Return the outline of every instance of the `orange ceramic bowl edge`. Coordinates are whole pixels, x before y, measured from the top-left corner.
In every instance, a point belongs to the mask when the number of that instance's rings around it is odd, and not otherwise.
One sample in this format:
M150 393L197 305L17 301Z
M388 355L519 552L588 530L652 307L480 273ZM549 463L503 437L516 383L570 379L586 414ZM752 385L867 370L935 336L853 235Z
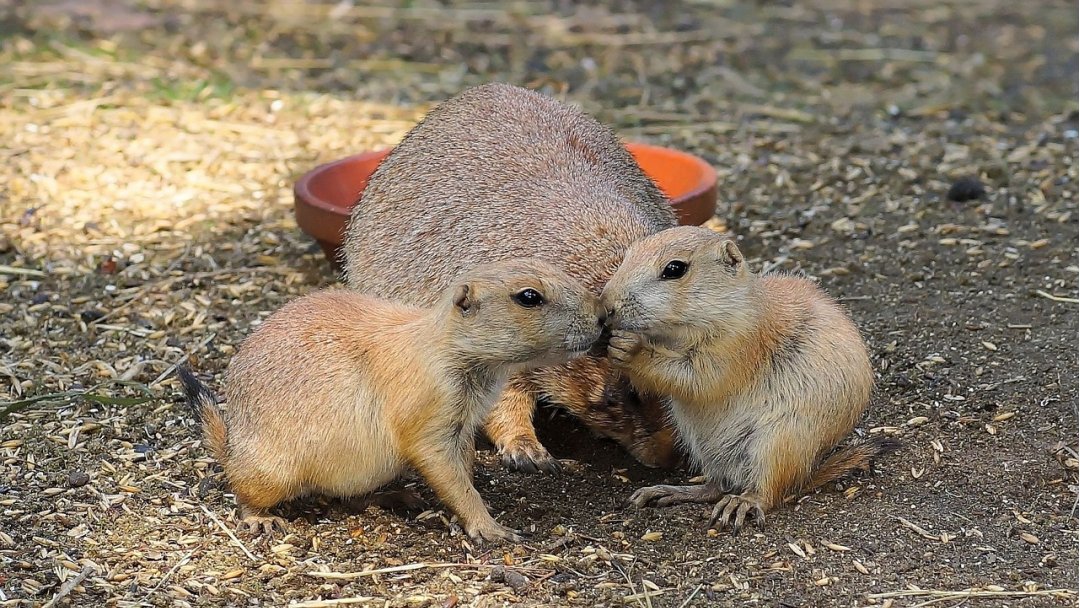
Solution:
M300 229L318 241L328 260L337 267L338 251L342 243L350 211L358 200L369 179L383 159L391 152L391 148L354 155L318 166L302 176L294 185L295 217ZM684 225L698 225L710 219L715 211L717 192L717 175L712 166L697 156L669 148L638 143L626 143L627 148L644 171L668 197L680 223Z

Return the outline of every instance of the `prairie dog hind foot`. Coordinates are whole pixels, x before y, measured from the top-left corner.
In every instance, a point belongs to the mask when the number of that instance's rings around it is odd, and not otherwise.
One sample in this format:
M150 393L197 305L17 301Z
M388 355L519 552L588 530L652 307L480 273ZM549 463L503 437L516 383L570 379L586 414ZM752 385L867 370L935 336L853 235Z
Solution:
M666 485L657 485L640 488L631 495L630 500L636 507L644 507L650 504L657 507L665 507L688 503L713 503L723 498L726 494L719 486L712 484L682 486Z
M765 523L765 515L764 502L755 493L744 493L739 495L733 494L726 494L717 502L712 511L709 522L708 527L717 527L718 531L730 526L733 535L738 533L743 528L748 516L754 521L759 528L763 528Z

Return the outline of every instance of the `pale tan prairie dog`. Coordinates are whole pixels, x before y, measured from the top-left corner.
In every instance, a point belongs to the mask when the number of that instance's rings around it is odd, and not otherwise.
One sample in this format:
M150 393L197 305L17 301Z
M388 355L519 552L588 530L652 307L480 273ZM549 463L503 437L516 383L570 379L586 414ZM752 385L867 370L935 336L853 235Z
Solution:
M536 92L506 84L495 83L473 87L438 105L417 125L379 166L352 212L343 247L343 263L350 288L406 303L425 305L434 301L455 275L468 268L505 259L540 258L557 266L598 294L617 267L627 247L636 240L677 224L669 203L611 130L576 108ZM538 398L565 408L599 434L616 439L640 461L651 466L671 466L677 458L672 432L657 396L641 395L611 369L605 356L586 356L565 365L513 376L484 427L508 466L522 471L555 470L557 463L537 439L531 420Z
M240 346L226 373L226 410L219 410L210 391L185 369L180 376L189 400L201 417L206 443L222 465L247 527L268 531L284 522L267 514L272 506L309 492L344 497L365 494L396 478L406 466L414 467L456 515L471 538L486 540L515 539L515 534L492 518L472 483L474 435L510 374L537 365L561 362L587 351L600 335L603 319L597 298L563 272L542 262L525 260L492 264L455 279L439 301L428 309L396 304L346 290L321 291L291 302L270 317Z
M851 432L870 399L874 375L861 334L840 306L810 281L790 276L757 276L749 272L737 245L705 228L681 227L660 232L633 245L601 296L613 329L608 351L614 363L626 371L636 386L670 396L671 413L681 440L707 480L703 486L646 486L630 497L639 507L654 501L659 506L688 502L716 503L709 523L740 529L748 515L764 523L764 514L794 492L811 490L857 468L868 469L871 458L890 446L883 441L866 442L825 455Z

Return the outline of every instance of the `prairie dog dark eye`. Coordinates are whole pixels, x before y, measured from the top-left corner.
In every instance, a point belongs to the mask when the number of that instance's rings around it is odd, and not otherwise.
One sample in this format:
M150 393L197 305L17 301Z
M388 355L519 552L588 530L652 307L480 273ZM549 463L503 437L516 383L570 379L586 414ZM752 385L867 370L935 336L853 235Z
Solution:
M533 289L525 289L513 296L514 301L526 308L531 308L539 306L544 303L544 298L539 292Z
M663 280L669 280L681 278L688 271L689 264L685 262L677 260L669 261L662 271L660 278Z

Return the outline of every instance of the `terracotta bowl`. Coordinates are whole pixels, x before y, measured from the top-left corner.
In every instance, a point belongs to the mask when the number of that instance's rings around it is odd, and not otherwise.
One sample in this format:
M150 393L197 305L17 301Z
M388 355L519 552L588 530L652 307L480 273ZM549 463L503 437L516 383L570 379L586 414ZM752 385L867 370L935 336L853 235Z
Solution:
M317 240L331 264L337 265L337 255L351 208L358 200L370 177L391 149L386 149L355 155L319 166L302 176L294 186L295 215L299 228ZM702 224L713 216L716 203L716 172L707 162L691 154L668 148L635 143L628 143L627 147L644 171L668 197L682 225Z

